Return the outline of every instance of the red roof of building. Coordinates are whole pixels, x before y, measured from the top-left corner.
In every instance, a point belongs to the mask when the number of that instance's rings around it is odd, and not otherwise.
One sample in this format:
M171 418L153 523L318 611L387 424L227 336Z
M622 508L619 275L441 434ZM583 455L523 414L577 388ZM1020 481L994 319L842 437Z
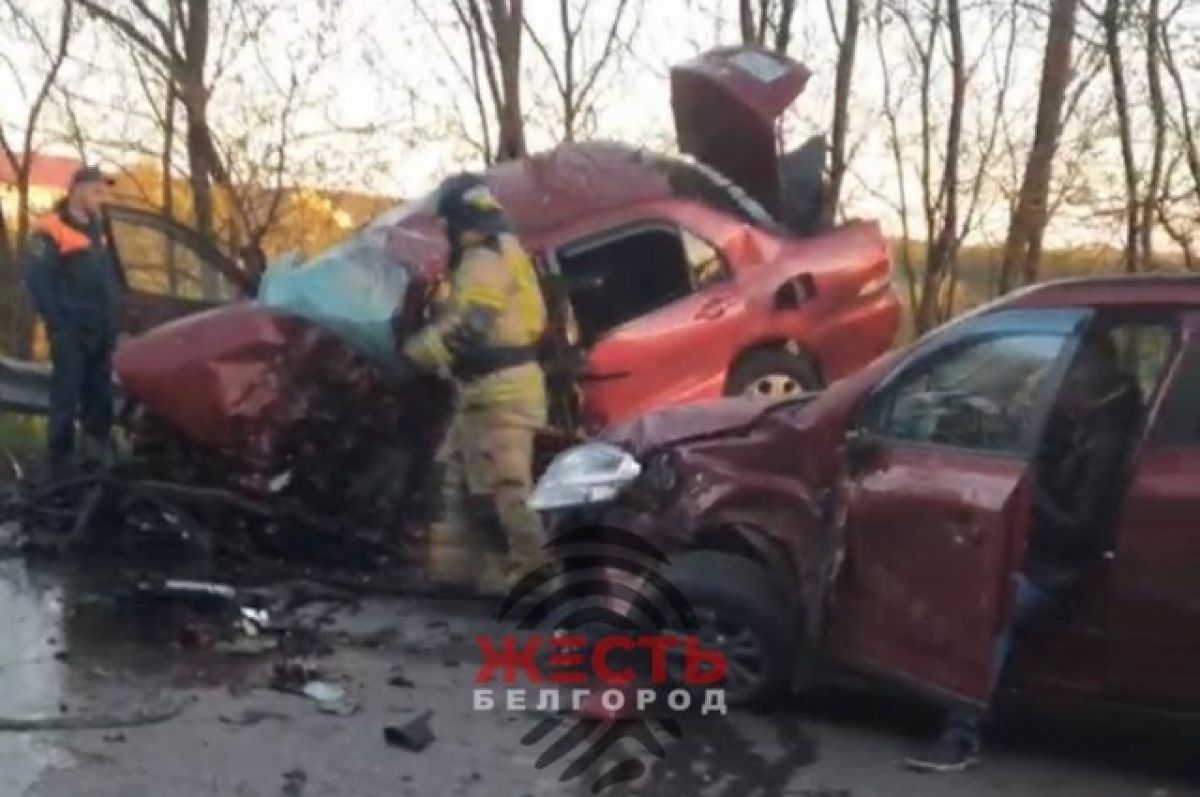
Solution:
M47 155L34 155L30 178L30 185L38 187L53 187L66 191L69 187L72 176L82 164L77 158ZM15 182L16 178L15 172L7 158L0 158L0 184L10 184Z

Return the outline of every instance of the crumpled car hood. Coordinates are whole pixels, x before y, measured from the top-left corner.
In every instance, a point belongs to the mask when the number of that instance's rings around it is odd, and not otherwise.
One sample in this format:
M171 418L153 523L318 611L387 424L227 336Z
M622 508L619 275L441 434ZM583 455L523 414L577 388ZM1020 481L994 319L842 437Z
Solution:
M840 525L834 513L841 470L840 429L822 409L823 397L771 405L749 399L732 399L660 410L606 431L601 438L626 449L645 463L659 451L669 452L680 483L669 503L619 519L666 553L691 547L698 538L732 527L749 531L745 539L765 562L774 562L793 580L806 615L805 628L821 628L824 590L840 545Z
M686 441L718 435L734 434L746 430L767 414L783 411L791 411L803 405L799 403L779 404L766 404L760 400L732 397L705 402L671 406L643 414L629 421L603 430L599 435L600 439L621 447L637 455L655 448L672 445Z

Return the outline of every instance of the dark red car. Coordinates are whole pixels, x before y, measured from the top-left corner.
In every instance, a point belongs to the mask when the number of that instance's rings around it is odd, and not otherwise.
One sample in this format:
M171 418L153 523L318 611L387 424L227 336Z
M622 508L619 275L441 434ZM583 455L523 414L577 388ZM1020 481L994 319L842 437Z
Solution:
M1200 710L1200 410L1200 276L1074 280L1037 286L964 317L834 385L819 397L765 407L737 399L658 411L604 433L599 440L560 455L539 483L532 503L556 514L560 528L586 522L631 529L671 554L670 577L695 607L709 644L723 648L729 661L729 700L757 701L788 687L850 674L875 676L947 700L982 702L990 684L993 642L1010 610L1014 573L1022 564L1037 477L1030 467L1061 385L1085 332L1107 336L1118 350L1123 378L1136 385L1142 411L1130 434L1128 457L1109 549L1092 567L1066 628L1030 640L1016 660L1016 688L1047 697L1178 711Z

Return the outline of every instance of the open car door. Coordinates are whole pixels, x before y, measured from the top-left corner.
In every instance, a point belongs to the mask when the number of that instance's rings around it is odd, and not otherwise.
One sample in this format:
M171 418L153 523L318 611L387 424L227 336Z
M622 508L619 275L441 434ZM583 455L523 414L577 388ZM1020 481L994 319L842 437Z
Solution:
M1021 558L1030 515L1029 468L1051 405L1090 312L1085 310L1016 310L988 315L953 326L918 349L883 380L862 407L851 443L846 535L846 562L835 595L833 638L839 656L849 665L914 686L936 697L982 704L989 697L994 667L994 641L1007 616L1012 590L1011 574Z
M110 205L105 208L104 222L106 234L127 288L127 294L121 326L123 333L137 334L176 318L206 309L231 300L252 295L252 286L233 261L208 239L191 229L155 212Z

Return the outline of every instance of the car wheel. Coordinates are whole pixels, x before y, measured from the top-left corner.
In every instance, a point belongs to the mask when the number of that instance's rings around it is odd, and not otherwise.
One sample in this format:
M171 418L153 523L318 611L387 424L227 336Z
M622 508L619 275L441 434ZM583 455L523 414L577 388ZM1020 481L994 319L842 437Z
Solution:
M729 706L761 707L790 689L799 644L797 619L785 608L791 604L774 575L765 566L741 556L719 552L697 551L674 556L663 575L682 595L696 616L698 628L680 633L695 635L702 649L720 651L726 659L725 699Z
M784 349L766 349L751 353L736 364L727 378L726 395L742 395L772 401L793 398L821 388L821 381L815 369L809 361Z

